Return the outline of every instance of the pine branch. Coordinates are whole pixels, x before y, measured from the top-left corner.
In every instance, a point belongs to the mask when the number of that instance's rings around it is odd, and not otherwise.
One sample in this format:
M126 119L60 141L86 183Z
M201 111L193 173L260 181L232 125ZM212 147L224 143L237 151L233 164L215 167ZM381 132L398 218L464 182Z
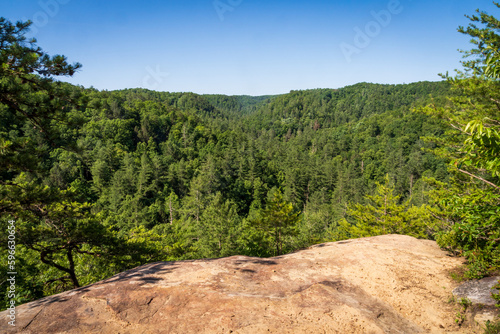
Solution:
M457 170L461 172L479 180L493 187L497 190L500 190L500 187L491 182L484 179L471 173L461 169L457 168Z

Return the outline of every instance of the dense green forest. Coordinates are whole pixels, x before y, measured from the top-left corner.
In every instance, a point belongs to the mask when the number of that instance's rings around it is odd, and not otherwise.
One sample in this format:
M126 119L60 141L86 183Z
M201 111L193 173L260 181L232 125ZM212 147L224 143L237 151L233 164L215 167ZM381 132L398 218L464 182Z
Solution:
M482 277L499 268L499 183L498 88L496 55L464 64L474 71L441 81L394 85L362 83L338 89L314 89L273 96L231 96L160 92L138 89L99 91L56 81L54 77L74 74L81 64L69 64L64 56L50 57L24 36L30 23L13 23L0 18L0 167L0 197L1 228L7 232L10 219L15 221L17 281L18 304L100 280L127 269L152 261L220 257L238 254L263 257L279 255L322 242L389 233L398 233L437 240L441 246L469 258L469 277ZM0 249L2 260L9 257L8 238L5 232ZM1 276L9 271L7 261L0 262ZM480 29L462 31L481 39ZM8 300L5 289L0 291L4 306ZM488 25L489 15L477 19Z

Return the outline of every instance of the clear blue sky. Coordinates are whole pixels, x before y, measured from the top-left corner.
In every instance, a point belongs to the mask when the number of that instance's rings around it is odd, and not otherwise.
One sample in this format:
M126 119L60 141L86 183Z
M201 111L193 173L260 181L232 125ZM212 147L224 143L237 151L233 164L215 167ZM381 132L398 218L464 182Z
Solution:
M83 69L68 81L76 84L108 90L142 87L161 91L257 95L287 93L291 90L318 88L338 88L359 82L390 83L406 83L425 80L440 80L438 74L460 68L461 55L456 49L470 49L469 38L456 32L457 26L469 24L463 14L473 14L478 7L500 18L499 10L488 0L361 0L357 1L319 0L298 1L294 0L119 0L3 0L0 5L0 15L12 21L30 19L35 22L33 32L40 46L50 54L64 54L73 62L83 63Z

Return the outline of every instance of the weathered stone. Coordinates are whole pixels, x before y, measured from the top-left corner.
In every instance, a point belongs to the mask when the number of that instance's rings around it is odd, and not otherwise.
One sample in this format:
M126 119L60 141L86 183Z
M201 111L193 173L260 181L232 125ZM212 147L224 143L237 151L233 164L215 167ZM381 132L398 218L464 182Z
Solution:
M453 295L459 298L466 298L474 304L480 304L490 306L494 306L496 302L491 296L492 293L497 293L500 291L492 288L500 281L500 276L495 277L490 277L479 280L475 280L469 281L461 285L453 290Z
M195 333L350 333L473 333L470 328L459 327L454 321L457 310L456 305L448 303L450 293L456 286L447 273L462 263L461 259L448 256L434 242L396 235L387 235L319 245L288 255L265 259L240 256L208 260L151 263L122 273L100 282L23 305L17 308L16 329L7 324L8 312L0 312L0 333L56 334L95 333L109 334L154 333L184 334Z
M489 321L492 322L496 320L498 316L498 312L495 311L497 310L491 309L487 309L485 310L481 310L474 315L473 320L482 325Z

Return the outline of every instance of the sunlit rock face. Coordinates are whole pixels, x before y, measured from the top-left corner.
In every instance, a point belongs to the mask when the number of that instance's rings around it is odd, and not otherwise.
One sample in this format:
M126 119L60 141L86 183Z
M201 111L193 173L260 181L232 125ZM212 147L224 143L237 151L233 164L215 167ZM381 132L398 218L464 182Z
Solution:
M139 267L94 284L17 307L15 329L8 324L8 312L0 313L0 332L15 333L228 333L469 333L473 330L458 326L455 321L457 306L449 302L452 290L459 284L452 281L448 272L462 263L460 259L448 256L433 242L397 235L387 235L318 245L287 255L267 259L239 256L217 259L153 263Z

